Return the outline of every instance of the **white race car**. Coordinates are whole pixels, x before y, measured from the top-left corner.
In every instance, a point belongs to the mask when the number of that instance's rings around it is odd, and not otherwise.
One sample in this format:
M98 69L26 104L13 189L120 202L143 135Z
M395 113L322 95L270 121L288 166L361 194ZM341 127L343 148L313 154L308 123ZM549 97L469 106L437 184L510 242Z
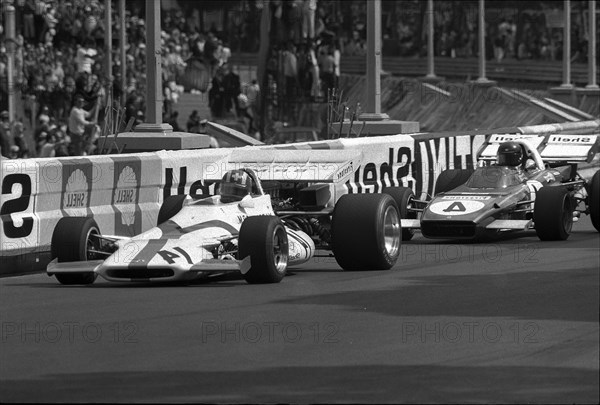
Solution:
M278 283L284 278L288 266L304 263L313 257L317 248L331 250L341 267L348 270L390 269L399 257L401 238L400 217L396 201L387 194L345 194L335 201L331 195L323 203L317 202L336 183L333 179L342 179L348 170L331 174L329 183L313 184L299 183L301 204L291 205L291 198L278 201L274 210L271 196L264 192L260 178L254 170L245 168L226 171L220 182L218 195L196 198L184 195L171 196L165 199L159 211L157 226L132 238L102 235L96 221L90 217L67 217L60 220L54 231L52 239L52 261L47 267L47 275L54 275L61 284L92 284L98 275L110 281L190 280L231 271L240 272L248 283Z

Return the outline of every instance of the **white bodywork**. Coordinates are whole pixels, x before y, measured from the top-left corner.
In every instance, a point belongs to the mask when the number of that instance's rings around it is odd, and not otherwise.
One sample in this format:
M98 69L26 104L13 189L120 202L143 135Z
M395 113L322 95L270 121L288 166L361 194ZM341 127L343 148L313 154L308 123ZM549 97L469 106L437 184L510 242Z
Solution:
M270 195L246 196L241 202L221 203L218 195L199 200L187 197L180 212L164 223L132 238L117 241L118 250L104 260L63 263L51 262L47 269L48 274L94 272L111 281L120 281L157 279L164 280L193 279L216 272L235 271L246 273L250 267L250 257L238 261L228 252L219 253L218 248L225 242L237 246L237 237L244 219L250 216L274 215ZM315 244L305 232L287 229L289 247L288 266L307 262L315 253Z

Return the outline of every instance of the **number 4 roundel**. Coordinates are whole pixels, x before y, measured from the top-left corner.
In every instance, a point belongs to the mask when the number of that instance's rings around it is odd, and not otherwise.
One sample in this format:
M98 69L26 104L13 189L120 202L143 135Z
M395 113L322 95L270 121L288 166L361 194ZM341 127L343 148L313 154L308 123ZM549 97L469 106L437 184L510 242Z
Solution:
M429 208L431 212L438 215L449 216L466 215L478 211L486 205L484 203L479 201L465 200L451 200L449 201L442 201L433 203Z

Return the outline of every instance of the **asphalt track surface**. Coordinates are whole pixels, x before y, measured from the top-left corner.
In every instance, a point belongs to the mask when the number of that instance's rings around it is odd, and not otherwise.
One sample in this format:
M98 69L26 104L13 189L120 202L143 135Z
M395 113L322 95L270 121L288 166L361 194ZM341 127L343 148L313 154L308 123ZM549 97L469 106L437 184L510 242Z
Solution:
M540 242L533 231L486 243L451 244L426 240L419 236L402 246L401 259L391 271L343 272L331 258L319 258L292 271L279 285L250 285L233 277L188 285L158 284L116 284L99 280L91 287L65 287L43 274L0 278L0 402L211 402L223 403L406 402L599 403L599 236L587 217L575 225L575 231L566 242Z

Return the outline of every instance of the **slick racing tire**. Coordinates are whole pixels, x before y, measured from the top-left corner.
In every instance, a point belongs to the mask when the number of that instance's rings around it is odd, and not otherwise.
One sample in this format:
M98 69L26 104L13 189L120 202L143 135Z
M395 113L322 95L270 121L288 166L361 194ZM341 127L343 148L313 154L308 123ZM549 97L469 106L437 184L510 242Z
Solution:
M243 275L247 282L252 284L263 283L279 283L284 277L286 273L288 260L289 248L287 233L280 219L274 216L253 216L245 219L241 227L239 235L239 254L238 258L241 260L250 256L250 270Z
M186 195L176 195L165 198L159 210L157 221L157 226L165 222L177 214L181 209L183 205Z
M434 195L441 193L450 191L466 183L469 178L472 174L474 170L468 169L448 169L441 172L437 179L434 191Z
M592 224L596 230L600 232L600 171L597 171L592 178L589 187L589 210Z
M396 262L399 256L402 236L400 217L397 205L393 198L386 194L349 194L341 196L335 207L332 219L332 249L338 264L345 270L386 270L391 268Z
M66 262L83 261L100 259L97 254L90 252L90 249L98 250L99 239L92 235L101 235L99 228L96 222L93 218L85 217L67 217L60 219L53 233L51 243L51 252L52 258L57 258L59 262ZM81 273L55 274L58 281L62 284L70 285L85 284L91 284L96 280L97 274L89 272Z
M534 220L536 232L540 240L548 241L553 240L566 240L569 236L573 223L573 204L568 192L564 187L556 186L547 186L538 190L534 206Z
M397 205L401 219L417 219L417 212L409 210L412 206L412 201L414 198L414 193L412 189L407 187L391 187L383 190L383 193L389 195L393 198ZM410 241L414 235L414 229L406 228L402 228L402 241Z

